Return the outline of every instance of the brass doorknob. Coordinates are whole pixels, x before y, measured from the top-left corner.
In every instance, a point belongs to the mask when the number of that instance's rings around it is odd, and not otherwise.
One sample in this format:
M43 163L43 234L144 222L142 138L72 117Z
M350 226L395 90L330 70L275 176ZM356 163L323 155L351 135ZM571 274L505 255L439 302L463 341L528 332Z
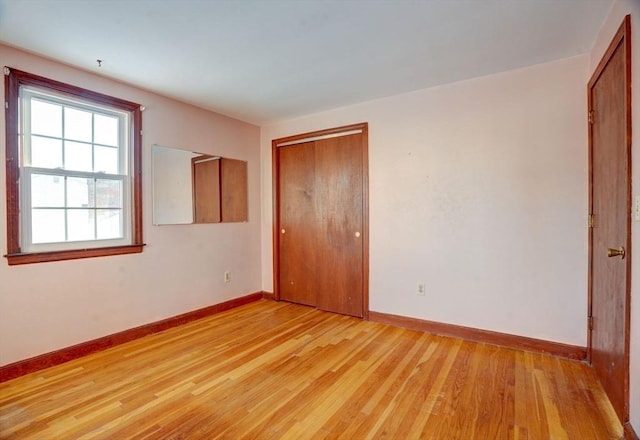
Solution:
M626 252L625 250L622 246L618 249L609 248L607 252L607 256L609 257L613 257L620 256L623 260L625 257Z
M286 232L284 228L282 228L281 231L282 234L286 234L284 233Z

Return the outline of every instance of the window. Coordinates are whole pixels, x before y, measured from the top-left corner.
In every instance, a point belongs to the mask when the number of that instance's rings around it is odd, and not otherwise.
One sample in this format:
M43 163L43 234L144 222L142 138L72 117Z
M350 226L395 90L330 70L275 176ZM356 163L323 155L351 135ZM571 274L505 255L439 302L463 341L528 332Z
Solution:
M139 105L5 67L7 175L7 256L9 264L18 264L142 252L141 199L141 111Z

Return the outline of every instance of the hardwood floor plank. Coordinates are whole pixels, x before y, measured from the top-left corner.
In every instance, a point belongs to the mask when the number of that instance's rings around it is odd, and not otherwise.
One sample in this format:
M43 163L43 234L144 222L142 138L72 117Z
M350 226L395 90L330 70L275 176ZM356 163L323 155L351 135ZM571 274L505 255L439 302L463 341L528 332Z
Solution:
M403 329L281 302L259 301L211 316L0 384L0 438L5 439L257 439L494 439L620 439L623 431L591 368L579 362Z

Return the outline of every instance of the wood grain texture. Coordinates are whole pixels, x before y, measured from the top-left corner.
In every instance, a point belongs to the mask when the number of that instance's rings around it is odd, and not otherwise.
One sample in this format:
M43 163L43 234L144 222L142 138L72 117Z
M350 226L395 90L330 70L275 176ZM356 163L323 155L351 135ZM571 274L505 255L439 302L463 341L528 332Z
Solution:
M278 195L280 202L279 207L278 224L280 228L277 232L279 271L276 275L279 281L279 299L285 300L307 305L317 306L317 291L316 287L317 271L321 262L317 259L316 252L318 245L315 205L315 167L314 142L278 148L279 180Z
M322 263L316 269L315 289L317 293L317 307L324 310L359 317L363 316L363 190L362 183L363 175L362 152L364 135L360 133L315 141L315 203L317 246L314 250L317 254L318 261Z
M594 218L594 225L589 234L589 311L593 321L588 340L589 358L621 421L625 424L629 419L629 345L630 311L631 231L631 116L630 74L631 60L630 20L628 15L617 32L588 85L588 99L591 121L589 126L590 188L590 208ZM607 249L622 247L626 250L625 259L608 257Z
M639 436L637 434L630 423L631 422L627 422L624 426L625 439L628 440L640 440Z
M195 157L191 159L192 169L193 209L194 223L217 223L221 222L221 187L220 176L221 170L220 159L215 159L208 155L204 155Z
M368 232L368 123L362 123L273 140L272 145L274 179L274 289L276 299L283 299L301 304L316 306L324 310L360 317L368 318L368 277L369 273Z
M89 341L0 367L0 383L5 381L66 362L99 351L177 326L264 298L264 294L260 292L255 293L189 312L113 334Z
M6 160L6 192L7 214L7 254L21 253L19 230L20 226L20 219L19 215L20 205L19 183L20 167L19 128L19 89L20 85L19 76L14 74L5 75L5 100L8 106L5 110Z
M109 256L130 254L142 252L145 245L141 244L139 245L133 245L113 246L101 248L92 248L71 250L59 251L54 251L31 253L24 253L5 255L9 265L16 265L36 263L54 262L56 261L77 259Z
M491 331L419 319L371 311L368 319L372 321L430 333L445 336L460 338L470 341L490 344L513 349L528 351L557 356L580 361L586 359L586 347L581 347L549 341Z
M0 384L0 438L7 439L330 439L581 439L619 439L624 432L591 368L585 364L555 357L443 337L367 321L283 302L258 301L51 368Z
M132 233L133 237L133 245L143 246L143 207L142 184L143 180L142 165L142 133L143 129L142 120L142 107L138 104L135 108L131 109L132 121L130 133L131 139L131 145L133 149L133 162L131 171L132 181L132 193L133 209L132 216L133 229Z
M221 215L223 222L244 222L248 221L248 170L246 161L226 158L220 159Z

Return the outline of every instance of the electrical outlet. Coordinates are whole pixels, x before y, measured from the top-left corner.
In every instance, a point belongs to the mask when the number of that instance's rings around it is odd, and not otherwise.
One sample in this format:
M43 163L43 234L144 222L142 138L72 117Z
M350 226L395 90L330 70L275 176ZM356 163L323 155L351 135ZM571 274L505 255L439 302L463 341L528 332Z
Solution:
M640 196L636 196L635 201L635 210L634 208L635 215L634 213L635 220L636 222L640 222Z
M224 274L224 282L226 283L230 283L231 281L231 273L230 271L226 271Z
M418 295L423 296L425 296L426 291L425 286L425 284L421 284L423 283L419 284L418 283L417 291Z

